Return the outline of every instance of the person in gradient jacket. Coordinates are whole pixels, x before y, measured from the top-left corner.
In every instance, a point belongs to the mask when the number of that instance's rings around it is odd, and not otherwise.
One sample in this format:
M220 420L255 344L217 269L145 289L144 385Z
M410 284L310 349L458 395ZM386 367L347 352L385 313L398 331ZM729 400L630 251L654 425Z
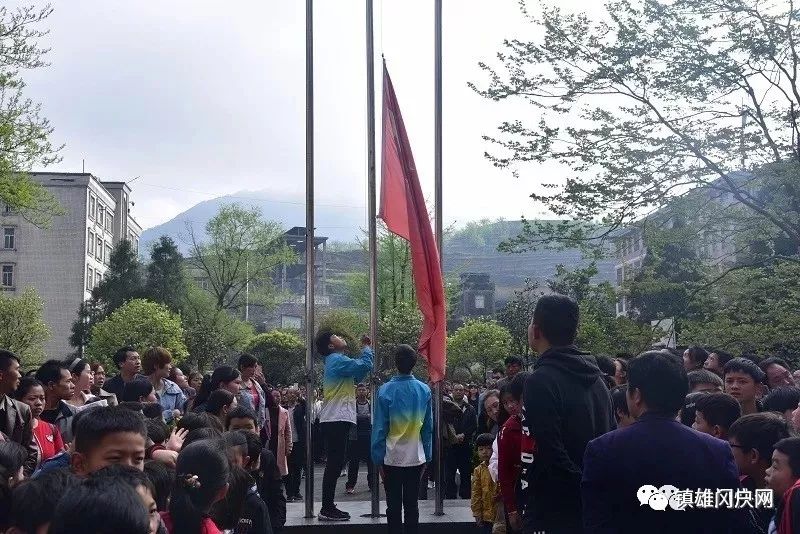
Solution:
M319 419L326 446L327 460L323 476L322 489L322 508L318 518L324 521L348 521L351 515L338 509L333 501L337 482L345 462L350 429L356 422L356 413L355 384L363 379L373 368L373 354L369 337L362 337L362 353L360 358L351 358L341 353L347 348L347 344L343 339L329 331L322 331L317 334L315 342L317 350L325 359L323 382L324 397Z
M416 534L418 530L419 512L417 502L420 479L425 463L430 462L432 457L433 422L432 416L431 393L429 386L415 378L411 372L417 361L416 351L408 345L399 345L395 352L395 362L398 372L391 380L380 387L374 405L375 410L371 440L371 451L373 462L380 470L386 493L388 530L390 534L397 533Z

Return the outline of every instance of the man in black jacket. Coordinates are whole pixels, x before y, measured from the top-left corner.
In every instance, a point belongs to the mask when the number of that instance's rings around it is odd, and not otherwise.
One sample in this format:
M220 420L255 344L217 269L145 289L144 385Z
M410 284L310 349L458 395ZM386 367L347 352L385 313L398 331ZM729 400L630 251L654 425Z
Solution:
M472 451L472 440L477 428L477 416L474 409L467 400L465 387L461 384L453 384L452 401L459 406L462 415L453 425L457 441L445 449L445 498L454 500L457 496L463 499L469 499L471 495ZM457 489L456 480L456 471L460 472L460 485Z
M562 295L547 295L539 299L528 332L530 345L539 355L524 390L524 414L526 425L535 443L535 452L527 478L530 498L524 519L525 532L545 531L549 534L582 532L580 487L584 452L589 441L616 428L609 391L602 379L602 374L593 357L574 347L579 318L579 310L576 301Z

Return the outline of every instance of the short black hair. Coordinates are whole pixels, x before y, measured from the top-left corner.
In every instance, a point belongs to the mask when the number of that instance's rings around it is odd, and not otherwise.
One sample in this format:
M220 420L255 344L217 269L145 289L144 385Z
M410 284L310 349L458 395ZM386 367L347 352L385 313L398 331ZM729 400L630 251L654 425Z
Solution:
M609 356L602 354L597 354L599 355L594 355L597 365L600 368L601 372L608 376L612 376L616 373L616 368L613 361Z
M170 493L175 479L175 471L162 462L155 460L147 460L144 465L144 473L149 479L153 487L154 493L153 495L158 511L166 511Z
M87 479L64 493L55 508L49 534L71 534L79 532L90 532L94 534L149 534L149 516L137 492L122 480L108 477Z
M515 365L524 366L524 362L522 358L518 356L513 355L506 357L504 360L504 364L507 366L511 365Z
M695 393L690 393L685 396L684 401L679 413L681 423L686 426L691 427L695 421L697 401L701 398L710 394L706 392L693 392Z
M329 348L331 337L334 336L334 333L328 330L323 330L317 333L315 340L315 346L318 353L322 356L326 356L332 353L334 351Z
M721 378L716 374L706 369L697 369L687 373L688 384L690 392L697 386L701 384L710 384L723 389L724 384Z
M185 429L190 432L197 429L204 428L214 428L221 433L223 430L221 422L218 418L210 414L206 413L187 412L177 423L176 428L181 429Z
M141 397L146 397L150 395L154 389L152 383L148 379L141 377L137 377L125 383L124 384L120 400L122 402L140 402Z
M800 478L800 437L788 437L790 438L785 438L776 443L774 449L788 456L790 468L794 477Z
M737 372L749 375L757 384L764 384L765 382L766 374L753 361L742 357L731 359L723 366L723 376L727 375L728 373Z
M99 479L106 478L119 480L128 484L131 488L135 490L139 487L143 487L149 490L154 497L155 491L152 482L144 472L131 466L119 464L113 464L102 468L88 475L90 479Z
M702 367L710 354L703 348L698 346L690 346L687 350L689 358L696 364Z
M253 409L248 406L242 405L240 404L235 408L228 413L225 420L225 429L227 429L230 425L231 420L235 418L238 419L250 419L254 421L257 428L259 427L257 415Z
M533 316L533 323L537 326L546 340L553 346L563 346L572 345L576 338L579 319L579 308L577 302L573 299L564 295L544 295L538 299Z
M21 401L24 396L33 388L38 386L42 388L43 384L33 376L25 376L20 379L19 385L14 393L14 398Z
M136 348L129 346L125 346L118 349L113 356L113 361L119 369L122 364L126 359L129 352L137 352Z
M730 427L741 415L741 407L737 400L733 397L724 393L712 393L698 398L695 403L695 411L702 413L703 417L709 425L713 426L718 425L727 431Z
M21 531L31 533L37 532L40 527L51 522L55 508L62 496L68 494L70 489L79 483L79 480L68 467L46 471L36 478L25 480L13 489L12 495L9 527L15 527Z
M788 424L782 416L769 412L761 412L742 416L733 423L728 430L729 439L735 438L744 452L752 450L758 451L760 460L768 466L771 462L772 454L776 443L790 436Z
M16 361L19 365L21 359L14 353L8 350L4 349L0 349L0 372L5 372L10 368L12 361Z
M475 444L476 448L479 447L484 447L486 446L491 447L495 439L493 435L489 433L484 433L477 436L475 440Z
M145 423L147 430L148 438L155 444L162 444L169 438L169 430L166 424L161 420L146 418Z
M767 357L758 364L759 368L766 374L769 367L772 365L776 364L781 366L788 370L792 370L788 363L784 360L778 357Z
M649 412L674 415L683 407L688 390L688 382L682 361L674 355L665 351L648 351L629 361L628 380L629 390L639 390Z
M417 362L417 355L415 350L410 345L404 344L399 344L395 350L395 366L401 374L410 374Z
M247 443L247 453L250 459L251 464L255 462L260 457L263 447L263 443L260 437L255 433L239 430L239 431L244 437Z
M720 366L724 367L730 360L734 359L734 355L725 351L721 350L713 349L709 349L709 354L716 354Z
M505 375L505 370L497 367L492 369L492 374L496 374Z
M800 402L800 388L792 386L785 386L774 389L763 399L763 406L765 411L771 411L783 413L788 410L792 410L797 409Z
M621 385L611 389L611 396L615 417L616 417L618 411L625 415L630 415L627 403L626 392L627 394L627 385Z
M61 360L52 359L45 362L40 366L35 375L35 378L41 382L45 387L51 385L49 384L59 382L62 378L62 370L68 370L65 362Z
M219 413L223 407L231 404L235 401L235 396L230 391L222 389L216 389L210 395L205 406L205 411L215 415Z
M254 356L250 354L246 353L242 353L239 357L237 366L240 370L244 368L250 368L256 366L260 361Z
M141 435L143 439L147 439L147 430L144 419L141 415L133 411L117 406L112 407L102 406L79 412L84 415L75 421L74 435L75 451L81 453L86 454L99 445L106 436L117 433L135 433Z
M204 427L200 428L197 428L188 432L184 440L183 447L184 449L190 444L198 441L222 438L221 437L223 432L215 427Z

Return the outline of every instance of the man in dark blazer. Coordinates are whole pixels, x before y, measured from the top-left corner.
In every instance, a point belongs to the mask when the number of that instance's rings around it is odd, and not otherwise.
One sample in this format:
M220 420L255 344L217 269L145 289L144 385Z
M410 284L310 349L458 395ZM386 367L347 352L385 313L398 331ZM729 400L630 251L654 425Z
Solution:
M717 490L735 491L738 486L738 473L731 449L728 443L682 425L674 419L689 389L686 374L681 359L665 351L650 351L635 358L629 363L627 399L630 414L638 419L634 424L596 438L587 445L583 464L582 489L584 527L586 533L723 533L732 531L737 511L730 506L715 508ZM710 490L711 506L703 500L700 507L693 497L691 506L681 510L689 493L672 497L678 491L690 490L694 498L702 490Z
M0 348L0 430L7 440L16 442L26 448L28 456L24 465L24 473L28 476L35 470L38 459L38 450L33 437L32 418L29 406L12 398L21 378L20 363L18 356L9 351Z

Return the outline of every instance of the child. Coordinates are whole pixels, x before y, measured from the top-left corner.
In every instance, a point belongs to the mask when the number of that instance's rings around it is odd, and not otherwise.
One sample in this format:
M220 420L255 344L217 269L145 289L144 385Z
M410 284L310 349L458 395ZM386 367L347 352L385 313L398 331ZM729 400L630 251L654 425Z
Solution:
M213 504L225 498L228 490L229 462L218 442L214 440L203 440L191 444L183 448L178 457L176 465L176 478L167 512L161 515L165 526L169 534L222 534L208 515Z
M56 507L48 534L73 534L80 533L103 534L150 534L150 521L142 500L138 493L124 482L115 478L103 477L98 479L88 479L77 485L64 494Z
M617 424L617 428L624 428L634 423L635 419L630 414L628 408L626 396L627 390L627 383L613 388L611 392L612 403Z
M15 393L15 398L29 406L31 410L33 433L38 452L37 466L63 450L64 444L58 428L51 424L40 419L45 403L45 395L42 383L32 377L23 377Z
M26 480L14 488L12 495L12 504L8 534L38 534L47 533L56 507L62 496L78 483L78 479L67 469L59 469L48 472L35 480Z
M239 405L228 413L225 419L225 429L229 431L242 430L258 434L258 425L256 412L244 405Z
M16 442L8 441L4 441L0 443L0 531L5 531L8 525L6 524L10 511L12 502L11 497L13 487L23 480L23 466L28 457L28 451Z
M725 392L731 395L740 403L742 415L760 412L761 408L757 400L764 388L765 373L751 360L744 358L734 358L725 364L723 370L723 377L725 385Z
M168 467L163 463L155 460L147 460L144 466L144 472L152 483L154 492L154 497L158 511L163 512L167 511L167 503L168 505L171 490L174 483L175 475L174 470Z
M412 347L402 344L395 349L395 363L398 373L379 388L375 405L375 418L372 431L371 446L372 459L376 467L380 466L383 476L387 505L387 521L389 532L416 532L419 520L418 499L418 486L425 464L431 461L433 430L431 391L427 385L414 377L412 371L417 361L417 355Z
M728 394L719 393L705 395L698 398L695 402L695 420L691 427L696 430L711 435L719 439L727 440L729 428L741 415L741 409L737 400Z
M522 372L516 375L510 383L506 383L501 390L501 398L504 409L509 415L498 436L498 473L500 493L508 522L512 530L519 532L522 528L522 511L518 508L524 502L522 498L520 484L522 441L522 425L520 417L522 406L522 396L524 385L530 373Z
M775 444L775 449L772 456L772 466L766 470L766 483L773 491L775 496L779 500L775 515L770 526L769 532L776 532L780 534L792 534L800 527L800 438L795 437L783 439Z
M230 477L230 489L225 500L216 504L212 515L219 526L230 530L231 534L266 534L272 532L268 517L267 507L255 489L255 481L245 469L233 466Z
M140 498L148 514L150 534L157 534L161 523L160 518L155 500L155 491L151 481L142 471L131 467L117 464L108 466L93 473L89 479L98 480L107 479L111 481L118 481L123 482L136 491Z
M477 436L475 443L480 463L473 471L472 478L471 509L477 525L483 534L491 534L493 525L496 515L496 508L495 503L497 495L497 485L492 479L489 472L488 464L492 451L493 436L488 432Z
M84 477L99 469L112 464L123 464L142 470L144 462L147 431L143 418L138 414L120 407L100 407L80 413L81 417L76 421L75 432L74 451L71 456L71 465L74 473Z

